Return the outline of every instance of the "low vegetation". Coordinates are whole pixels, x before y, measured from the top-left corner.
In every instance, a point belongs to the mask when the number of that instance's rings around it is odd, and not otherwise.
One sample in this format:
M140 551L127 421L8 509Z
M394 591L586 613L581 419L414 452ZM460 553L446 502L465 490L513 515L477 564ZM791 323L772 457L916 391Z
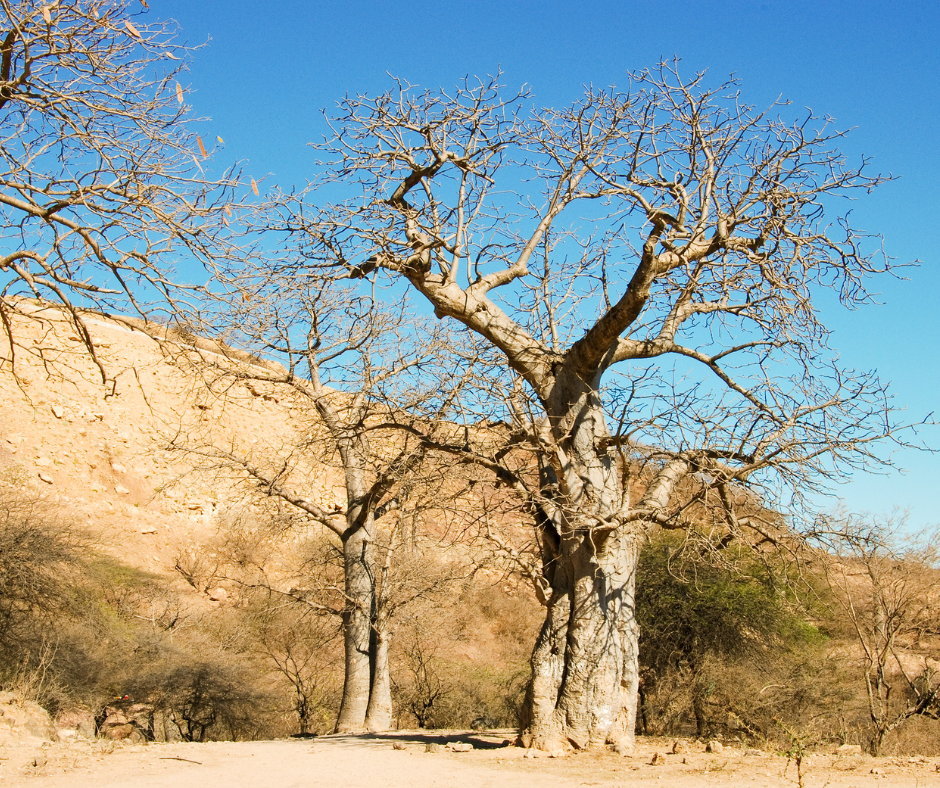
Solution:
M45 503L19 498L15 479L5 479L0 510L0 679L5 687L37 700L54 714L81 712L102 723L116 700L145 704L149 715L142 736L196 741L322 734L334 729L342 688L342 621L336 598L337 552L317 536L301 539L281 522L248 529L243 519L222 518L216 542L195 560L181 555L177 570L195 589L217 586L227 604L197 604L201 596L173 590L165 578L126 566L97 550L92 533L75 528ZM672 532L661 532L645 547L640 561L637 606L641 627L641 686L638 733L713 738L785 749L792 740L813 744L860 743L870 751L935 753L937 704L934 671L940 651L931 587L936 571L931 551L897 548L898 533L857 522L829 529L829 552L763 553L743 545L720 546ZM529 646L542 610L520 578L494 568L472 572L451 554L424 546L422 572L449 577L405 608L397 619L390 655L395 724L401 728L517 727L529 673ZM273 555L293 555L296 565L274 569L265 563ZM845 549L835 553L836 535Z

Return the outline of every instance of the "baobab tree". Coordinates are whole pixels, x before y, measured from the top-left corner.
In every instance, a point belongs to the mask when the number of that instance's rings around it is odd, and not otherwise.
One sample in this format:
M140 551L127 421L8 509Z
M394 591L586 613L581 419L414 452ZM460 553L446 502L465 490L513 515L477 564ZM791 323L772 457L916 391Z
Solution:
M41 319L41 307L50 300L63 308L94 359L98 361L81 309L152 314L153 309L174 313L185 290L171 268L182 262L196 266L231 252L226 224L239 211L238 172L230 169L217 178L208 177L207 144L191 129L194 118L186 104L185 69L191 51L179 42L175 23L150 20L145 3L103 0L46 3L41 0L0 0L0 237L5 248L0 256L0 317L11 361L17 353L13 316ZM247 184L240 193L250 197Z
M545 622L533 652L524 737L537 747L633 745L638 678L634 586L638 549L651 527L679 527L691 517L690 501L716 508L728 529L763 528L760 516L737 517L741 488L806 495L849 467L879 461L872 444L897 437L885 390L875 375L841 371L832 355L816 300L826 290L850 308L867 300L865 279L888 268L879 246L853 229L845 216L829 217L837 199L875 187L885 179L849 162L835 147L843 134L810 113L789 121L785 104L760 113L743 103L734 82L710 88L703 74L686 81L674 66L665 65L631 76L627 90L587 88L582 98L564 109L531 108L528 92L505 93L496 79L467 81L453 93L417 89L400 81L385 95L345 97L329 120L333 134L318 146L322 163L310 191L282 200L279 226L297 241L297 272L344 275L372 289L387 277L423 296L438 318L455 322L501 356L505 367L490 389L509 393L488 415L530 446L539 463L537 488L525 490L539 534L548 599Z
M227 267L216 261L215 298L204 305L202 330L284 364L265 363L244 353L229 353L224 344L206 345L218 351L194 355L199 373L212 380L209 387L223 399L239 384L290 401L290 426L298 438L290 443L262 446L247 439L221 446L200 441L193 429L181 428L171 445L199 461L202 468L237 469L251 487L289 507L308 523L317 523L338 539L342 570L340 600L331 600L344 621L344 685L336 731L388 730L392 722L392 700L388 658L395 611L441 586L442 579L429 576L425 585L411 579L405 584L400 532L402 515L420 519L422 511L440 508L463 487L459 479L448 487L446 465L430 456L429 448L448 439L454 428L449 421L463 381L444 372L442 362L449 359L444 329L417 339L406 300L381 301L373 294L361 294L347 282L321 277L286 276L279 257L260 255ZM321 489L331 469L343 493Z

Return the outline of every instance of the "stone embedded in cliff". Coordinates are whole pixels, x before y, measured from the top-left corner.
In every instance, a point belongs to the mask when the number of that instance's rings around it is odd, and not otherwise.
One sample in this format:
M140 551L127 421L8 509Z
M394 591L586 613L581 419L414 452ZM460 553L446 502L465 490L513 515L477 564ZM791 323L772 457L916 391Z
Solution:
M208 596L211 601L222 602L227 601L229 594L224 588L218 587L207 591Z

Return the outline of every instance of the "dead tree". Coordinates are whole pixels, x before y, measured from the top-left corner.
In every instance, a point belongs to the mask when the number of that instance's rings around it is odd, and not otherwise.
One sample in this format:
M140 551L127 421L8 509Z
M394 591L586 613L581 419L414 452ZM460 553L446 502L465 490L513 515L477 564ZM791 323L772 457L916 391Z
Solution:
M697 485L697 496L719 506L730 529L740 527L733 504L737 485L804 494L849 467L878 461L872 445L896 435L884 389L874 375L841 371L829 350L816 296L827 290L849 307L866 302L865 278L888 268L878 245L851 228L846 217L827 218L836 199L875 187L885 179L847 161L834 147L843 134L810 113L789 121L783 104L760 113L743 103L734 82L709 88L702 74L686 80L668 63L632 76L628 91L587 89L582 99L563 109L530 109L527 92L505 94L495 79L468 81L452 93L417 90L402 81L382 96L347 96L330 119L333 135L319 146L323 163L309 192L284 197L275 224L295 239L300 259L291 270L296 275L347 276L370 292L388 280L423 296L438 318L451 320L501 355L504 371L491 388L515 398L491 403L488 417L523 435L539 458L539 485L529 502L539 531L548 601L546 621L534 650L525 734L538 747L633 744L638 679L634 581L639 547L650 527L680 525L687 513L677 492L681 482ZM660 383L638 397L630 391L645 379ZM645 470L631 485L636 462Z
M210 176L207 145L189 128L193 118L187 105L184 71L191 51L179 42L176 24L151 20L125 0L88 0L50 4L36 0L0 0L0 235L5 249L0 256L0 320L11 364L18 351L42 353L42 347L18 346L13 328L14 314L42 320L42 304L51 301L64 308L104 378L108 379L82 319L82 310L173 314L182 309L187 289L173 283L173 264L198 265L233 252L226 223L238 217L249 186L239 187L239 173L231 168L217 177Z

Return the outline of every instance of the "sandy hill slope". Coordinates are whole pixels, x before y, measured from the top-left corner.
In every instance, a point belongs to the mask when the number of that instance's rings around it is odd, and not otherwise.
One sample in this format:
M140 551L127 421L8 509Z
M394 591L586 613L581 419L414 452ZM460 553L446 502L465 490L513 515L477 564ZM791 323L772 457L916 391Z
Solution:
M57 308L36 309L29 320L21 319L12 326L19 346L13 355L4 342L0 367L0 478L19 486L23 496L45 500L96 535L103 549L135 567L162 574L171 572L179 551L196 549L215 533L217 519L226 512L258 509L259 502L242 475L224 468L194 473L196 465L214 465L203 456L172 448L171 443L194 449L223 446L250 458L296 442L298 430L311 428L294 403L254 382L217 385L217 375L198 362L207 355L224 364L226 359L205 346L197 352L189 339L152 325L146 332L140 322L90 315L85 318L100 360L115 385L105 385L86 348ZM308 467L304 479L322 503L345 501L340 478L332 468Z

